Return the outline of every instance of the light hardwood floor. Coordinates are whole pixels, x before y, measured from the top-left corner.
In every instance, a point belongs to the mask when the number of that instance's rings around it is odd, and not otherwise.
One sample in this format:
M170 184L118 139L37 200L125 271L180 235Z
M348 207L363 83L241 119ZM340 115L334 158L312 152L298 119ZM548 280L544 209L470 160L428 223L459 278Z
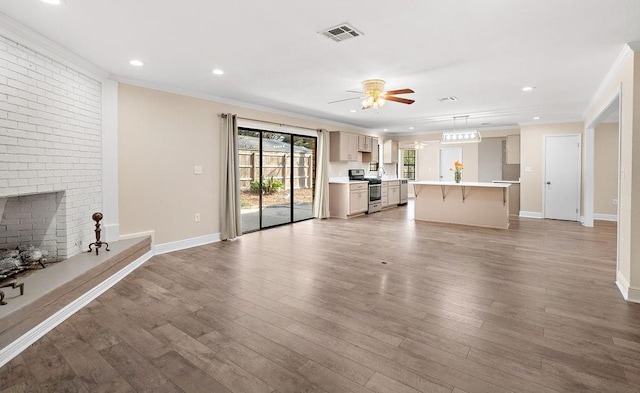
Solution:
M155 257L0 370L0 392L52 392L65 391L98 392L323 392L332 393L487 392L640 392L640 304L625 303L615 286L615 224L598 222L595 228L586 228L577 223L513 218L510 230L486 229L412 221L410 206L350 220L314 220L246 235L236 241L218 243Z

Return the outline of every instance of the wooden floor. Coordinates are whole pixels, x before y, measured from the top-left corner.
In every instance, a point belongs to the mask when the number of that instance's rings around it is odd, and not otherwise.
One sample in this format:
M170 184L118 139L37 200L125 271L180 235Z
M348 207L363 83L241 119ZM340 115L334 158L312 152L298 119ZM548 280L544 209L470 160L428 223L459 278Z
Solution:
M412 221L410 206L350 220L314 220L246 235L236 241L218 243L154 257L146 264L47 335L0 370L0 392L144 392L328 392L395 392L488 392L640 392L640 304L625 303L615 285L615 224L600 223L587 229L576 223L514 218L509 231L417 222Z

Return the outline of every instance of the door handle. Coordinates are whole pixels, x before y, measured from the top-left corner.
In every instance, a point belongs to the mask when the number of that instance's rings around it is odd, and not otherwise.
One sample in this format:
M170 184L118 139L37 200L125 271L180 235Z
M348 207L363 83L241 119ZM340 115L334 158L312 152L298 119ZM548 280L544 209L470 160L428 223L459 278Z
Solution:
M552 183L549 181L547 181L546 184L549 185Z

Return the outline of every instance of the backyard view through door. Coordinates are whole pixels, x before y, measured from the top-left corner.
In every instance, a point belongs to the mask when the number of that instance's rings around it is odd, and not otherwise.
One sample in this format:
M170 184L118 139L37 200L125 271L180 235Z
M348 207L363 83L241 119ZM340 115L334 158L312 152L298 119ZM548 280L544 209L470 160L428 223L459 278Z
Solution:
M313 218L313 204L315 181L315 165L316 137L257 130L239 129L238 148L240 168L241 214L243 233Z

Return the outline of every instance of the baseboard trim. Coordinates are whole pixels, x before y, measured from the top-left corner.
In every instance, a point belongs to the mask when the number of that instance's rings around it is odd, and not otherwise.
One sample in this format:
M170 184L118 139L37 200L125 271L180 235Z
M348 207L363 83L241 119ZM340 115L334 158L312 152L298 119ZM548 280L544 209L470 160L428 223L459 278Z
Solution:
M170 252L177 251L189 248L203 245L221 241L221 233L215 233L213 234L207 235L166 243L160 244L153 246L154 255L158 255Z
M624 299L629 302L640 303L640 288L632 287L628 282L624 276L617 272L616 277L616 285L621 293Z
M628 292L627 301L636 303L640 303L640 288L638 288L630 287Z
M154 230L150 230L148 231L143 231L141 232L128 234L119 236L119 240L126 240L136 238L145 237L150 236L152 241L152 246L155 242L154 243L155 236L155 232Z
M617 214L602 214L596 213L594 214L594 218L595 220L610 221L617 222L618 220L618 218Z
M542 212L537 212L523 211L521 210L519 214L519 217L528 218L534 218L541 219L544 217L543 216Z
M153 251L148 252L84 294L54 314L38 325L4 348L0 350L0 368L6 364L38 340L92 301L102 294L129 274L150 259L153 255Z

